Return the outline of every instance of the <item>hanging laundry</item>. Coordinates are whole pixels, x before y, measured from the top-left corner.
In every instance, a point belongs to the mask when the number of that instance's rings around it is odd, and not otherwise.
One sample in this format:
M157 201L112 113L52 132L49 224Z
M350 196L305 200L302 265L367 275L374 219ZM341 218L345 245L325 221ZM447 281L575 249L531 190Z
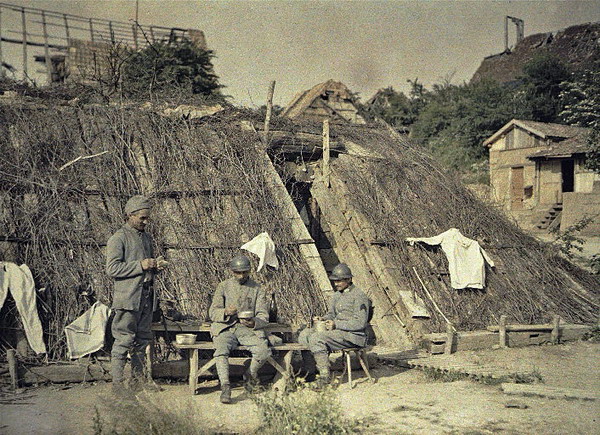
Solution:
M481 289L485 287L485 267L484 258L492 268L495 264L477 241L468 238L461 234L459 230L455 228L451 228L445 232L433 237L427 238L407 238L406 240L412 245L416 242L421 242L431 245L440 245L448 260L451 286L456 289L470 288Z
M107 306L97 301L83 314L71 323L65 327L65 332L69 356L70 359L76 359L97 351L103 347L105 342L105 332L110 310Z
M29 345L37 354L46 353L46 348L43 338L43 332L37 311L36 294L33 276L28 266L24 264L20 266L9 262L0 262L0 267L4 271L0 276L0 308L2 307L9 292L15 301L16 306L22 322Z
M241 249L248 251L255 254L259 257L259 264L257 270L258 271L262 270L264 263L276 269L280 266L275 252L275 245L267 232L262 232L250 241L241 246Z

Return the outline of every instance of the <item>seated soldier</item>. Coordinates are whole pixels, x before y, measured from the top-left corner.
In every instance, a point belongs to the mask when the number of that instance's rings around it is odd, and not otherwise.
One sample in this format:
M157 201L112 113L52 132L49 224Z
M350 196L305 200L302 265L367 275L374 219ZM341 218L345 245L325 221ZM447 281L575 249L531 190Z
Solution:
M326 330L320 331L315 328L307 328L301 332L298 339L299 343L306 345L311 351L301 351L308 377L314 376L315 369L319 371L321 385L329 383L330 376L329 369L329 352L351 347L365 347L367 343L367 335L366 330L368 323L370 307L370 301L366 294L352 283L353 276L349 267L345 264L341 263L334 268L329 278L333 282L336 292L331 299L329 311L324 317L314 317L314 321L324 321Z
M271 354L268 344L266 333L261 329L268 324L269 314L269 303L259 284L249 277L250 263L249 259L243 255L239 255L231 260L230 265L233 277L218 284L209 309L209 316L212 322L211 327L211 334L215 348L216 368L222 391L220 398L222 403L231 403L231 390L229 378L229 368L228 359L230 352L240 345L247 346L252 354L252 358L248 373L244 377L248 383L257 383L259 369ZM242 312L250 312L248 316L242 316Z

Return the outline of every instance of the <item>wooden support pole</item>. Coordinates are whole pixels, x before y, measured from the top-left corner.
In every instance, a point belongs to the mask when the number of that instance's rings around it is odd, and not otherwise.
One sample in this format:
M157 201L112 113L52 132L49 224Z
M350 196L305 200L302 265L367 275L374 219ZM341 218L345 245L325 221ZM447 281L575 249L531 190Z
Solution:
M22 24L22 40L23 62L23 67L24 79L27 79L28 75L27 58L27 42L26 19L26 15L25 8L21 8Z
M91 17L89 20L90 38L93 43L94 41L94 37L93 22Z
M553 318L553 328L551 334L551 340L553 344L558 344L560 340L560 316L556 315Z
M4 77L3 57L2 48L2 9L0 5L0 77Z
M50 56L48 40L47 24L46 19L45 13L46 12L42 11L42 25L43 29L44 47L44 52L46 69L47 81L48 85L52 83L52 62Z
M7 358L9 367L9 371L11 379L11 385L14 391L17 389L19 385L18 372L18 368L16 355L16 351L13 349L7 349Z
M276 81L271 81L268 92L267 100L266 105L266 113L264 125L264 129L263 134L265 147L268 143L269 125L272 114L273 98Z
M151 38L150 38L153 44L156 42L154 33L153 28L151 25L149 28Z
M67 46L69 43L70 35L70 31L68 19L67 14L63 14L65 29L65 34L67 41Z
M325 119L323 122L323 161L322 174L325 185L329 188L330 186L330 147L329 124L329 120Z
M114 33L112 21L109 21L109 31L111 39L111 43L115 44L115 35Z
M444 353L447 354L451 354L453 353L453 349L455 334L455 329L451 323L447 323L446 326L446 332L447 336L445 344L445 348Z
M505 348L509 346L507 346L506 327L506 323L507 317L506 315L502 315L500 316L499 327L499 347L501 348Z

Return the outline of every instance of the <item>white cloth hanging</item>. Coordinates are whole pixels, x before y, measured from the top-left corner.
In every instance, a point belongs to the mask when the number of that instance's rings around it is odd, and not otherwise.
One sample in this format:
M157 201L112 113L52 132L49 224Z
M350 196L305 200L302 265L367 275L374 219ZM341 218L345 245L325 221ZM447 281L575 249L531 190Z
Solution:
M0 262L0 267L4 270L0 277L0 308L2 307L9 292L12 296L14 300L23 325L28 342L33 351L39 354L47 352L45 344L43 340L43 332L37 311L36 294L34 280L30 270L27 265L23 264L20 267L13 263L7 262Z
M95 352L103 347L105 342L105 332L110 310L107 306L97 301L83 314L71 323L65 327L65 335L66 335L69 358L73 359L80 358L91 353Z
M241 246L241 249L248 251L255 254L259 257L259 264L257 270L258 271L262 270L264 263L276 269L280 266L275 252L275 245L267 232L262 232L250 241Z
M451 228L445 232L433 237L427 238L407 238L406 240L412 245L416 242L421 242L431 245L440 245L448 260L451 286L456 289L470 288L483 289L485 285L485 266L484 259L494 268L494 263L489 256L477 241L468 238L461 234L459 230L455 228Z

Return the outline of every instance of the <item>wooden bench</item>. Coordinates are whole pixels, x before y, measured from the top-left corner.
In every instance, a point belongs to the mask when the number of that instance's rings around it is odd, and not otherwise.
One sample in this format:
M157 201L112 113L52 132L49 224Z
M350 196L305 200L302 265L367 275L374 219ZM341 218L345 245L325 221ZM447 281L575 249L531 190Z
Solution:
M293 351L309 350L306 346L298 343L285 343L272 346L270 348L278 352L277 361L272 355L265 361L275 368L277 372L274 381L273 388L282 388L287 380L291 378L292 374L292 361ZM215 350L214 342L199 342L194 344L182 345L173 342L173 346L179 349L187 349L189 353L190 366L189 375L189 387L192 395L196 394L198 383L198 378L215 365L216 361L214 357L201 367L199 367L199 359L198 354L200 350ZM238 346L235 350L250 350L245 346Z

